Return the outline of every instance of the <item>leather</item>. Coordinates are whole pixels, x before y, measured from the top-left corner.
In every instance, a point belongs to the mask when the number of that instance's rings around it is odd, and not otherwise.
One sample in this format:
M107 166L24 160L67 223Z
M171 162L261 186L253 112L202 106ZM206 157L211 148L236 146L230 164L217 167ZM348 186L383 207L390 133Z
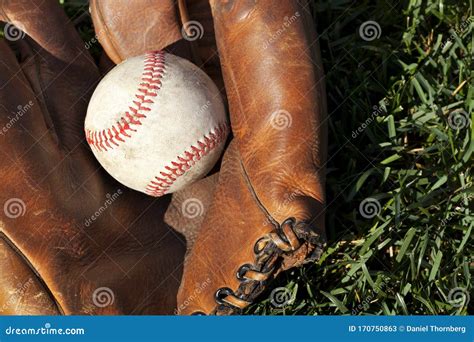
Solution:
M296 2L281 2L277 7L271 0L255 1L211 1L218 47L229 104L231 121L234 138L224 158L214 199L210 209L207 213L193 248L186 261L178 298L178 306L187 303L180 314L235 312L231 307L217 305L215 297L219 288L228 288L239 296L229 298L245 307L262 289L265 284L259 283L251 288L245 287L236 275L242 265L256 263L254 245L261 238L281 229L288 218L294 218L297 224L311 227L313 235L324 239L324 211L325 199L324 180L326 149L326 134L325 123L326 107L323 75L316 37L308 11ZM272 260L276 273L281 269L301 265L311 253L316 252L314 244L302 241L297 249L281 254L279 266ZM274 120L275 113L283 114L283 126ZM210 284L196 296L196 290L204 281ZM294 17L289 25L284 26L284 19ZM284 32L273 38L283 28Z
M178 298L178 307L180 307L180 314L188 314L196 312L211 313L216 305L214 294L221 287L237 288L240 284L236 276L239 265L254 262L253 242L258 240L261 236L272 231L272 227L264 224L267 222L267 217L263 211L255 208L257 204L241 164L241 159L235 146L232 142L225 154L213 202L206 215L204 221L193 248L185 262L185 270ZM203 286L205 291L197 290Z
M216 304L215 295L220 288L228 288L239 296L228 300L245 308L267 285L267 281L245 287L235 275L242 265L257 263L254 247L257 241L283 230L287 219L292 216L298 224L311 227L313 235L324 238L324 181L326 142L324 77L315 34L308 11L296 2L246 1L207 1L198 0L173 2L137 0L133 2L91 0L91 11L97 35L107 54L115 63L148 50L163 49L186 56L209 73L217 84L222 84L221 66L227 93L234 139L226 151L219 174L182 193L158 201L125 189L105 174L96 163L83 140L82 125L89 96L100 75L82 43L55 0L18 1L9 0L1 3L0 19L22 27L30 37L13 44L17 59L3 40L0 45L0 84L9 86L0 89L0 127L6 125L19 102L23 105L31 100L34 104L6 134L0 136L0 158L8 162L0 164L0 205L13 197L25 201L26 213L14 220L0 213L0 285L0 308L6 304L6 313L108 314L233 313L233 308ZM282 252L272 244L271 251L279 251L266 263L276 267L267 275L254 273L254 277L265 281L284 269L300 265L320 248L301 235L290 239L294 248ZM191 43L181 38L181 25L190 20L198 20L204 27L204 37ZM183 203L192 197L202 200L203 214L195 218L183 217ZM104 286L112 290L114 302L99 308L93 301L94 291ZM123 192L88 228L83 225L119 188ZM285 129L274 129L274 113L290 114L291 125ZM186 247L184 239L179 232L186 236L188 243L186 262L183 269ZM110 63L103 57L102 70L108 70ZM283 24L297 14L297 18L288 25Z
M0 315L56 315L60 314L59 309L56 305L54 300L48 290L29 266L24 261L17 251L2 238L0 238L0 270L2 270L2 275L0 278ZM14 270L14 272L8 272L8 270Z
M213 174L191 185L180 191L173 194L172 199L165 213L165 222L178 232L185 236L187 244L187 251L190 251L193 247L205 216L208 211L213 198L218 179L218 174Z
M28 36L15 42L0 41L0 126L2 130L0 137L0 177L1 181L0 202L2 206L12 199L21 205L19 217L5 210L0 211L0 306L3 314L172 314L176 307L176 298L186 247L184 238L164 222L164 215L169 203L169 197L159 201L124 188L108 176L98 165L84 140L83 123L89 98L99 78L98 70L73 27L56 0L2 1L0 9L1 20L15 24L26 32ZM111 298L104 303L99 290L107 287Z
M153 50L164 50L188 59L206 72L225 96L225 92L215 38L213 20L209 2L204 0L135 0L131 2L127 0L91 0L90 9L96 35L105 51L111 60L117 64L130 57L140 55ZM183 36L183 29L186 23L192 24L196 22L199 24L196 39L186 40Z
M182 39L181 30L181 24L178 15L178 10L175 0L136 0L132 2L128 0L91 0L90 5L90 10L94 25L97 38L110 58L117 64L129 57L140 55L148 51L160 50Z

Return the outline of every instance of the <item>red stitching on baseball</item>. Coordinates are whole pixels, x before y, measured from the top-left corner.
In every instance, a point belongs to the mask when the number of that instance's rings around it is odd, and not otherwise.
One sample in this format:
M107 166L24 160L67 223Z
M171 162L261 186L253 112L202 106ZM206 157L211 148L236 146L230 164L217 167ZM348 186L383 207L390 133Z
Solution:
M183 153L184 157L179 156L167 166L165 166L164 171L159 172L160 176L156 176L147 186L145 192L149 195L157 197L164 195L169 190L173 183L196 163L208 154L226 138L228 130L228 126L225 122L215 127L214 132L210 132L201 139L202 141L197 141L196 145L191 145L189 149Z
M132 105L129 106L129 110L118 120L116 124L108 128L98 131L86 129L86 139L89 145L99 151L107 151L115 146L116 148L121 142L125 142L125 138L130 138L132 132L137 132L133 126L140 126L146 117L145 112L152 110L147 106L154 103L153 98L157 96L157 92L161 87L161 79L165 71L165 53L161 51L150 52L145 55L144 68L141 79L140 87L135 95L136 101L132 101Z

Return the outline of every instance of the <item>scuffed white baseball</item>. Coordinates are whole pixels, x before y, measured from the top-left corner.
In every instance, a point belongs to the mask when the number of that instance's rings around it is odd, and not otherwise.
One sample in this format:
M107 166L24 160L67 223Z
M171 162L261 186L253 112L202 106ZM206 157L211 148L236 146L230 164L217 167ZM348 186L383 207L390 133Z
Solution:
M124 185L152 196L159 196L176 191L203 177L209 172L221 155L228 132L228 126L224 105L219 91L211 79L196 66L184 59L161 51L156 51L124 61L109 72L98 85L90 101L85 122L85 132L87 141L95 156L108 173Z

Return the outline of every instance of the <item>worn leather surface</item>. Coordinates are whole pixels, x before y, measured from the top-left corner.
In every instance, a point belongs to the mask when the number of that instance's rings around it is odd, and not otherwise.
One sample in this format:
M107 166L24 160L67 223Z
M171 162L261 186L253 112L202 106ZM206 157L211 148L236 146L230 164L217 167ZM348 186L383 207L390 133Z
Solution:
M0 178L1 182L0 201L0 309L6 314L172 314L176 306L176 294L181 276L183 260L186 248L184 238L164 223L164 215L169 203L169 197L159 201L126 189L106 175L94 159L83 138L83 122L89 97L99 77L97 69L73 27L55 0L20 1L14 0L1 2L1 19L22 28L28 36L14 42L0 41L0 126L2 130L0 137ZM12 200L20 206L15 209L4 209L4 204Z
M56 315L60 314L59 309L56 305L54 299L48 291L48 289L20 255L20 253L11 246L2 238L0 238L0 269L2 272L0 279L0 315Z
M140 0L136 1L122 0L92 0L89 5L97 37L109 56L117 64L129 57L136 56L152 50L160 50L182 39L181 28L176 1L170 0Z
M211 77L225 97L224 88L215 38L213 20L208 0L117 0L91 0L90 9L97 37L105 51L114 63L119 63L130 57L140 55L152 50L164 50L188 59L201 68ZM190 31L187 40L183 32L187 27Z
M276 7L273 1L216 1L211 1L219 53L229 102L234 139L224 158L213 203L205 218L195 244L186 262L177 305L187 304L179 313L186 314L197 312L212 313L216 310L215 293L220 287L227 287L236 292L240 284L236 276L240 266L255 263L253 248L258 239L275 230L288 218L293 217L298 222L306 222L318 234L324 236L324 174L326 143L324 122L326 110L324 95L324 84L320 58L316 49L317 43L308 10L294 2L281 2ZM300 265L312 250L306 242L297 250L284 256L284 268ZM204 282L210 283L199 296L195 296L196 289Z
M3 41L0 45L0 84L5 85L0 90L0 126L6 125L18 106L33 101L34 105L1 137L0 157L7 162L0 164L0 205L14 197L24 200L26 213L18 218L7 217L0 211L0 282L5 290L0 292L0 307L21 297L21 304L6 313L123 314L157 314L202 312L211 314L216 309L215 292L225 286L235 291L241 284L235 275L241 265L255 262L254 245L259 238L274 231L288 216L307 223L320 235L324 237L324 173L326 144L324 82L316 37L307 8L295 2L249 1L211 1L212 19L207 1L186 1L184 10L171 1L153 1L162 7L147 4L146 0L124 1L91 1L91 10L96 31L108 55L115 63L148 50L164 48L187 56L209 73L217 84L222 84L219 62L225 81L234 138L227 150L218 176L180 195L158 201L125 189L108 177L98 166L83 141L82 125L89 96L99 76L81 41L54 0L36 1L32 12L31 1L3 1L0 11L1 20L20 25L32 39L23 39L13 44L21 65ZM302 263L314 247L304 242L297 251L283 254L275 273ZM183 21L198 20L204 27L203 37L192 43L182 39L181 32ZM183 217L183 202L194 197L202 200L203 214L196 218ZM113 291L113 303L103 307L94 304L94 291L105 287ZM124 192L88 227L83 224L119 189ZM186 248L184 238L172 229L171 224L186 236L192 246L183 269ZM39 295L41 304L32 296L24 294L24 283L34 279L26 291ZM105 59L102 65L105 71L110 64Z
M213 174L172 195L172 199L165 214L165 222L177 231L185 236L187 244L187 251L190 251L193 247L205 216L213 199L216 185L219 178L218 174Z

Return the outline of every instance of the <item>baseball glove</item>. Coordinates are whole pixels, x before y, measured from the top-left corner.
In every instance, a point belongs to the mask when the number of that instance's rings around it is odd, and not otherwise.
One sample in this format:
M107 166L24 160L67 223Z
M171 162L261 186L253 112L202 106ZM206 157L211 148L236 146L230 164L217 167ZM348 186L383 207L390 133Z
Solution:
M200 228L193 229L192 244L188 244L188 252L178 298L177 312L181 314L226 314L240 311L253 301L273 277L281 271L318 258L324 242L324 215L325 195L324 184L326 141L325 115L326 111L324 82L318 46L308 3L260 1L215 1L210 1L212 16L206 1L178 1L177 12L181 22L181 35L188 41L181 53L205 70L220 84L220 74L217 62L221 65L226 88L221 91L227 95L234 137L224 156L211 206L203 215L204 219ZM148 44L135 43L124 35L124 21L120 24L111 21L125 4L109 1L92 1L93 10L107 15L93 14L96 30L108 33L100 38L108 54L114 56L111 45L128 46L133 45L134 54L163 47L159 39L150 39ZM170 4L165 0L161 6L156 5L157 18L169 12ZM142 22L143 18L135 15L128 17L126 23ZM173 30L172 37L177 37L177 28L162 27L163 34ZM194 39L186 30L192 22L195 26ZM144 27L157 27L159 21L151 19ZM179 45L179 40L169 40L170 48ZM193 226L192 220L186 220L185 225ZM189 194L185 194L179 203L183 203ZM124 55L115 61L128 57Z
M0 2L0 20L6 22L5 39L0 39L0 155L1 203L0 221L0 314L172 314L177 306L176 297L181 277L186 245L183 237L163 221L171 198L155 199L123 187L106 174L95 160L84 138L83 124L89 97L100 75L82 40L56 0L7 0ZM208 205L200 193L212 193L207 182L188 188L188 192L203 198L203 208ZM167 214L168 220L178 224L187 222L180 218L181 211ZM186 234L193 236L193 230L181 229Z
M98 77L96 69L65 17L52 0L39 6L30 19L17 17L27 5L5 3L2 20L22 26L31 37L14 46L25 45L34 51L30 56L20 47L20 66L6 46L7 68L0 71L3 79L19 79L13 90L34 96L36 109L24 114L34 135L26 140L23 130L14 128L0 151L4 154L20 155L23 174L12 176L5 165L1 170L0 177L5 180L2 201L18 196L37 215L2 219L0 227L0 270L9 270L0 302L9 307L7 293L15 291L25 302L14 313L170 313L174 308L177 313L227 314L240 311L255 299L273 277L281 271L318 257L324 240L324 221L325 105L323 75L314 32L306 4L241 1L213 1L210 6L204 1L139 1L133 3L122 1L90 1L97 36L111 59L116 62L148 50L163 49L188 58L207 72L227 96L234 137L225 154L219 174L198 183L173 197L155 201L123 188L100 170L82 141L82 123L90 90ZM81 226L104 204L104 199L119 188L123 192L91 225L93 233ZM200 215L183 215L184 203L196 198L200 204ZM170 230L170 225L187 237L187 255L182 276L183 240ZM17 106L6 96L6 109L0 118L6 120L8 110ZM197 22L203 27L196 40L190 25ZM23 185L38 179L42 180L29 193ZM106 306L100 301L96 290L106 290ZM37 17L51 17L47 23L38 24ZM34 145L35 140L44 136L46 142ZM176 294L180 279L181 283L177 303ZM29 284L33 284L19 287L18 280ZM61 29L65 32L60 35L51 33ZM85 101L76 102L79 93ZM28 245L31 238L36 239L36 244ZM21 92L21 83L28 84Z
M210 2L212 15L202 1L179 1L178 11L184 39L189 41L188 58L208 72L219 83L216 61L220 62L224 79L234 137L224 156L211 206L203 215L204 221L199 229L194 229L193 246L188 245L188 253L178 299L178 313L185 314L197 313L216 314L237 312L250 304L278 272L319 257L324 240L324 184L326 137L325 117L326 111L324 82L318 46L308 5L294 2L250 1L215 1ZM124 27L111 22L121 8L116 2L93 1L93 10L107 15L93 14L95 26L109 33L101 37L107 53L112 41L116 45L134 44L134 53L140 54L149 49L162 48L157 40L150 40L150 45L135 43L123 37ZM192 22L198 31L193 40L185 30ZM144 19L134 15L126 21L136 22ZM172 47L178 45L179 41L169 41ZM148 21L144 27L157 27ZM185 224L192 226L194 220L187 220ZM114 27L120 34L105 27ZM170 6L162 4L163 12ZM214 37L217 42L218 52L214 44Z
M212 0L211 4L217 43L228 99L234 139L225 153L213 202L205 218L195 244L186 260L183 277L178 296L178 307L182 313L226 314L238 312L250 304L276 274L283 270L319 257L324 241L324 212L325 198L324 183L326 140L325 116L326 112L324 81L316 37L308 7L295 2L251 1L224 1Z

